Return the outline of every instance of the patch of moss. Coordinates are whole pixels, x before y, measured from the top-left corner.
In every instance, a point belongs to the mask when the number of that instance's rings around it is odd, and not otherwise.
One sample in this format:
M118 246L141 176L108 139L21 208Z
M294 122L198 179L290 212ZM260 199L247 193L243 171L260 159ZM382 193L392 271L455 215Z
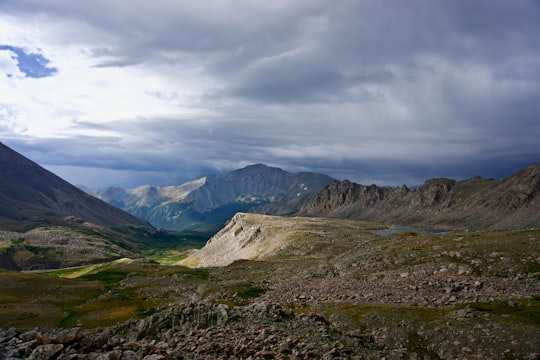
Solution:
M473 303L468 305L469 307L478 311L499 316L501 320L521 324L529 325L537 327L540 327L540 298L537 297L532 299L525 299L505 301L496 301L488 303Z
M202 280L207 280L210 278L210 274L208 270L204 269L194 269L186 268L186 270L182 271L181 272L181 273L191 275Z
M357 327L362 328L367 325L366 320L370 315L374 315L381 316L392 322L398 323L403 320L414 322L428 322L442 319L451 309L441 308L431 308L383 303L326 303L313 307L305 307L299 308L295 311L301 313L318 312L329 318L336 314L340 314L345 315L348 319L353 320Z
M433 350L429 349L429 343L426 339L422 337L416 332L410 332L407 337L406 344L408 350L412 353L416 353L420 359L440 359L439 355Z
M79 267L67 268L49 271L40 272L40 274L49 276L53 277L64 278L69 278L76 277L75 275L83 270L83 269L92 267L94 265L85 265Z
M175 264L188 257L190 251L168 250L153 249L153 250L144 251L143 254L144 257L152 260L162 265L171 265Z
M113 284L118 282L124 279L128 274L127 272L115 270L106 270L95 273L82 275L79 279L90 281L101 281L107 284Z
M535 276L536 280L539 280L540 282L540 263L536 262L532 263L530 263L526 266L525 271L526 273L531 274L536 274Z
M60 323L60 327L66 327L81 326L85 328L92 328L100 326L109 326L119 322L134 318L142 318L156 312L161 303L161 298L148 298L140 294L133 288L126 288L120 289L107 286L99 293L95 293L93 298L84 298L76 305L65 308L65 316Z
M256 298L262 295L267 292L267 289L258 287L251 286L241 291L237 294L240 298L245 299Z

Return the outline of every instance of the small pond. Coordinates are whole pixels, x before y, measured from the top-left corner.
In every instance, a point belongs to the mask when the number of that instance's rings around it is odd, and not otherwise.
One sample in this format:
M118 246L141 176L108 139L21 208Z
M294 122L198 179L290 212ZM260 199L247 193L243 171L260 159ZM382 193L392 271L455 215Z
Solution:
M443 233L451 231L452 230L444 229L431 229L419 228L403 226L395 226L385 230L376 231L375 234L383 236L389 235L402 232L416 232L437 233Z

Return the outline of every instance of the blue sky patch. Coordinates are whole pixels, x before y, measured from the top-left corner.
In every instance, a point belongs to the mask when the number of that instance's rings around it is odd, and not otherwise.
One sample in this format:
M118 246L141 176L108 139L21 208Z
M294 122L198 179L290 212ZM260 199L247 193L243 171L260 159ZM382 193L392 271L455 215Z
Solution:
M55 75L57 73L57 69L53 67L49 66L50 61L42 55L37 53L27 53L24 49L17 47L6 45L0 45L0 50L7 50L11 51L16 54L19 68L27 77L36 78L41 78Z

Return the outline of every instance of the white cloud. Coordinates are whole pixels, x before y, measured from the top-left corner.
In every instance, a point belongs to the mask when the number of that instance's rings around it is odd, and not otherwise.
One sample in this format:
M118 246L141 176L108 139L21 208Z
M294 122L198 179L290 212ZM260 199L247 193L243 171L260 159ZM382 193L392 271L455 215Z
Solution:
M18 66L17 55L13 51L9 50L4 50L0 49L0 74L4 78L2 79L5 83L13 79L10 78L22 78L26 75L22 72L21 72Z

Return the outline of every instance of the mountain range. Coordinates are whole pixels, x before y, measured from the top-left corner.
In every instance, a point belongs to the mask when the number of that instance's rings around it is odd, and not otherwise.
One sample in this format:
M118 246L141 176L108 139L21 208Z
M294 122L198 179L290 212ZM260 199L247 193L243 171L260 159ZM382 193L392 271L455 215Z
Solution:
M20 269L72 266L83 263L92 263L127 256L134 256L144 249L181 245L180 237L157 229L156 227L181 231L185 240L205 240L220 230L238 211L272 215L342 218L364 220L390 224L467 230L521 228L540 228L540 164L533 164L510 176L499 180L476 177L460 181L449 179L430 179L418 188L365 186L347 180L337 181L326 175L305 172L296 174L261 164L254 165L219 175L206 175L177 186L160 187L148 185L129 190L116 187L103 190L96 194L101 200L68 183L0 142L0 267Z
M405 186L394 188L361 185L347 180L332 182L303 205L298 214L305 216L328 217L374 221L392 224L438 227L453 229L496 229L519 228L540 228L540 164L535 163L508 177L499 180L476 177L460 181L443 178L427 180L421 187L410 189Z
M147 185L132 189L124 189L117 187L110 187L92 193L97 197L129 212L134 215L146 220L156 227L177 231L195 231L212 234L221 229L238 211L247 211L251 209L283 215L294 214L300 209L304 202L333 180L330 176L310 172L290 173L281 169L260 164L256 164L220 175L206 175L177 186L162 187Z
M210 235L218 231L238 212L248 212L268 215L326 217L364 220L403 225L433 227L449 229L494 229L540 227L540 164L535 163L506 178L500 179L485 179L478 176L460 181L444 178L430 179L418 187L380 187L376 185L362 185L347 180L339 181L325 175L313 173L289 173L281 169L258 164L224 174L204 176L177 186L161 187L147 185L129 190L113 187L96 192L96 196L137 216L146 220L155 226L177 231L198 231Z

